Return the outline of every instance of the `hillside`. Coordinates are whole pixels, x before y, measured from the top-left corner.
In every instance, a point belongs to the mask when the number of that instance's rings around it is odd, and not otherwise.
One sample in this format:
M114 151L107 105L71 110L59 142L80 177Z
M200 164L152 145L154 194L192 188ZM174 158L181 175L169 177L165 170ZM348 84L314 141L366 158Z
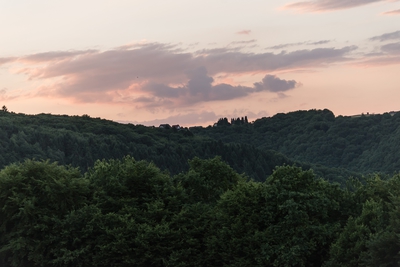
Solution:
M35 115L16 114L12 112L0 112L0 166L29 159L49 159L64 165L70 164L84 171L98 159L120 159L128 154L138 160L148 160L174 175L189 169L188 160L195 157L208 158L219 156L239 173L245 173L254 180L262 181L271 174L275 167L285 164L301 166L305 169L313 168L317 175L329 180L342 183L350 176L358 176L358 173L367 174L373 172L391 174L400 170L399 148L400 114L389 114L354 117L335 116L331 111L325 109L293 112L260 119L250 123L245 120L234 120L232 125L221 119L216 127L181 129L165 129L129 124L122 124L98 118L92 118L87 115L77 116L43 114Z
M250 144L261 150L271 149L279 152L296 161L307 162L311 164L318 164L333 168L343 168L356 172L365 173L378 172L390 174L400 171L400 113L389 113L357 117L343 116L335 116L330 110L320 110L298 111L285 114L278 114L272 117L258 119L252 123L236 124L219 123L218 127L202 128L196 128L192 130L194 134L219 140L225 143L233 143Z
M294 161L277 152L269 150L260 150L249 144L225 144L208 137L200 136L195 136L187 129L178 130L147 127L141 125L123 124L98 118L92 118L88 116L65 116L45 114L33 115L18 114L7 112L0 112L0 168L15 162L21 162L26 159L44 160L49 159L63 165L71 165L85 171L99 159L121 159L128 154L138 160L145 160L153 162L162 169L174 174L187 171L189 167L188 160L195 157L208 158L219 156L240 173L244 172L255 180L262 181L271 173L275 167L285 164L293 165ZM310 166L302 166L306 168Z

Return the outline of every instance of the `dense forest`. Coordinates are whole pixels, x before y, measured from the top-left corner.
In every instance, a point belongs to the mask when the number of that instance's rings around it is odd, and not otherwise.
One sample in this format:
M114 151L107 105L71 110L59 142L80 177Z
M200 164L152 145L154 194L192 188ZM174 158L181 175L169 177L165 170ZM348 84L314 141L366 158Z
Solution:
M128 154L138 160L145 160L153 162L162 170L168 170L172 175L189 170L188 160L197 157L206 159L219 156L239 173L245 173L255 181L264 181L267 176L271 174L275 167L285 164L301 166L305 169L313 168L317 174L329 180L342 183L350 176L358 176L359 172L355 170L348 170L339 166L327 166L297 159L293 160L274 148L262 147L243 141L239 142L229 142L213 135L212 129L219 130L219 133L235 139L236 130L230 127L199 128L164 129L157 127L146 127L142 125L124 124L98 118L92 118L87 115L77 116L43 114L35 115L16 114L8 111L0 111L0 167L27 159L47 159L65 165L71 165L85 171L99 159L120 159Z
M375 175L362 182L350 178L345 189L317 177L313 173L294 166L279 166L264 182L255 182L236 172L219 158L191 160L189 170L173 176L160 170L154 164L125 157L120 160L108 160L98 161L83 174L77 169L43 161L28 160L22 163L9 165L0 171L0 265L5 267L60 266L76 267L98 266L266 266L327 266L400 266L400 219L399 214L400 176L396 175L388 179Z
M336 116L329 110L298 111L249 122L247 118L222 118L211 127L147 127L142 125L122 124L86 115L76 116L41 114L35 115L17 114L4 108L0 112L0 266L227 266L400 266L400 205L400 160L398 152L400 147L400 113L391 113L348 117Z
M330 110L320 110L298 111L285 114L277 114L272 117L258 119L251 123L246 123L245 119L241 118L233 119L231 124L225 117L218 121L217 127L201 128L192 128L193 134L205 136L227 143L249 144L261 150L269 149L278 151L293 160L323 165L329 167L342 168L364 174L374 172L392 174L400 171L400 137L400 112L393 112L382 114L363 114L359 116L335 116Z

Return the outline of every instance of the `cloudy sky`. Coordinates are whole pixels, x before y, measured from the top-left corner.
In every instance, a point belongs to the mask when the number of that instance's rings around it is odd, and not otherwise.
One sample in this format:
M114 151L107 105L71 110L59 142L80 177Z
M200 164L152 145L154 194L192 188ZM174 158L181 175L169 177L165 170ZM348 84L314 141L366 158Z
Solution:
M400 109L400 0L316 0L312 1L258 0L237 1L233 0L112 0L59 1L49 0L22 0L0 1L0 104L17 113L35 114L42 113L81 115L85 114L117 121L154 125L161 123L180 124L186 126L211 124L222 117L248 116L249 120L284 112L299 110L328 108L338 115L350 115L364 113L381 113Z

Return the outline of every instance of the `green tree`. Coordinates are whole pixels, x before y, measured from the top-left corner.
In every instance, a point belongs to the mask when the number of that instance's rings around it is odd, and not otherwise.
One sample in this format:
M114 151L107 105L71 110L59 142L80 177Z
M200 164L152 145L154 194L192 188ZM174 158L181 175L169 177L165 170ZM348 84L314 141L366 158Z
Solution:
M277 168L274 172L266 181L265 199L267 204L259 216L270 223L266 231L268 242L262 246L262 254L269 259L273 266L321 266L328 256L329 246L339 231L341 216L336 217L331 215L339 215L340 203L344 201L342 192L336 185L332 185L321 179L317 179L311 171L303 171L297 167L284 166Z
M267 233L270 221L260 216L263 210L268 204L265 199L265 185L261 183L240 181L234 189L226 191L221 197L213 209L213 217L215 218L211 223L210 231L207 236L206 266L271 266L271 259L263 254L263 246L269 242Z
M228 165L222 161L220 157L216 157L212 159L203 160L196 157L189 161L190 168L188 173L179 175L175 177L176 182L179 182L185 189L193 202L214 202L226 191L235 187L238 181L245 179L236 172Z
M84 206L89 196L88 181L82 177L78 169L64 167L47 161L40 162L28 160L19 164L13 164L0 171L0 258L5 266L48 266L53 258L53 249L55 244L63 243L59 235L57 224L61 220L73 210L78 209Z
M356 189L354 193L354 197L356 205L354 207L356 211L360 209L359 213L351 216L337 239L332 245L330 251L330 259L325 266L379 266L394 267L399 266L399 258L400 244L399 236L400 230L398 207L399 201L398 197L400 193L400 176L396 175L387 180L383 180L380 176L376 175L367 179L365 184L360 184Z

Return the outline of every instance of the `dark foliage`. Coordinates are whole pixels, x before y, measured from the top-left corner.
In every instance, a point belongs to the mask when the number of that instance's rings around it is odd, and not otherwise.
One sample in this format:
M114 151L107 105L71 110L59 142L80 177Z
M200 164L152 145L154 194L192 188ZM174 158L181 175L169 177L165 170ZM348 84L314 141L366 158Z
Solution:
M344 169L358 173L364 173L379 172L391 175L400 169L400 138L400 113L389 113L373 115L364 115L349 117L335 116L330 110L320 110L298 111L285 114L281 113L272 117L262 118L248 124L233 124L229 127L193 128L193 134L211 138L215 140L220 140L224 143L235 143L252 145L256 148L263 151L268 150L278 151L294 161L310 163L315 170L319 165L331 168ZM345 177L349 173L343 172Z
M245 172L251 178L258 181L264 181L274 168L283 164L294 164L294 161L277 152L267 149L258 149L253 145L240 141L233 143L227 143L204 136L195 135L187 128L182 129L146 127L141 125L123 124L97 118L92 118L87 115L79 116L53 115L48 114L30 115L18 114L7 112L0 112L0 167L27 159L47 160L77 167L84 171L98 159L121 159L128 154L138 160L145 160L153 162L163 170L167 170L172 174L177 174L189 169L188 159L195 157L206 158L221 156L223 160L227 162L239 173ZM338 169L329 169L322 166L315 169L319 175L325 175L328 179L332 179L332 173L339 183L341 178L350 176L349 172ZM307 169L311 164L297 164ZM232 130L242 128L234 126ZM336 175L339 171L340 175Z
M173 176L161 171L154 164L125 157L121 160L109 160L97 161L83 176L78 170L45 161L26 161L22 163L9 165L0 171L0 265L6 267L28 267L153 266L320 266L399 266L400 236L399 210L400 175L384 180L377 175L367 179L364 184L350 179L348 188L344 189L315 176L312 171L304 171L299 167L285 166L276 168L271 176L263 183L251 181L236 172L219 158L203 160L197 158L191 159L189 171Z

